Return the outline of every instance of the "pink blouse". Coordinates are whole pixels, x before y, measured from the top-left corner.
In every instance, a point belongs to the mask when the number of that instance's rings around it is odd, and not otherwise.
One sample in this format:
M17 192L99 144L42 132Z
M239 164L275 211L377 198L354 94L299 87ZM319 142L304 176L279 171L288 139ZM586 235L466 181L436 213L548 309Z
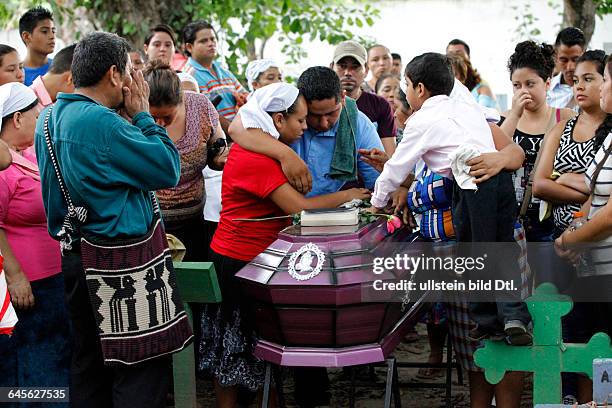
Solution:
M8 240L9 245L26 276L31 281L39 280L61 272L61 259L59 242L52 239L48 233L46 216L43 204L41 186L34 148L33 147L24 151L22 156L12 151L13 163L5 170L0 172L0 228L4 230Z

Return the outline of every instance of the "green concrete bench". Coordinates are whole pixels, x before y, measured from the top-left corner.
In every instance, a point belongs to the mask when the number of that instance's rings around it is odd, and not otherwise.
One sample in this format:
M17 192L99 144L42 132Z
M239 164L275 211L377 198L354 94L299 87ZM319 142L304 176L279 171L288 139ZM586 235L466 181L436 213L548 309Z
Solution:
M193 328L193 315L189 303L219 303L221 299L221 294L213 262L174 262L177 279L177 283L186 312ZM173 359L174 396L176 408L196 408L196 390L194 344L191 344L179 353L174 354Z

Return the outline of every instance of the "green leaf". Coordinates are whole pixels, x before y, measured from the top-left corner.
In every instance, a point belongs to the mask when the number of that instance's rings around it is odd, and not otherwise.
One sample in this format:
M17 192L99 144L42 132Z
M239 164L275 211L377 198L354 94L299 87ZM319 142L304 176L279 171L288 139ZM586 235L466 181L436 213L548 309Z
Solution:
M296 33L300 32L301 28L301 24L300 20L295 19L290 25L290 31L294 33Z

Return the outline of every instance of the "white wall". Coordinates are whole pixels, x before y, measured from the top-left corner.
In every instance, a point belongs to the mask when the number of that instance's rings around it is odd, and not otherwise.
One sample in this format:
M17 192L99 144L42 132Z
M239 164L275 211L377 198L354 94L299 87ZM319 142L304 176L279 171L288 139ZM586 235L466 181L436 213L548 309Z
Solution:
M513 17L518 13L511 7L524 5L527 1L519 0L401 0L373 2L381 9L380 17L372 27L368 27L358 30L360 34L372 37L401 55L405 65L412 57L428 51L444 52L447 42L454 38L460 38L470 45L472 63L492 87L494 93L510 95L512 91L506 64L517 42L515 31L517 23ZM553 0L559 7L556 11L547 5L547 0L530 1L532 12L539 18L538 27L542 33L538 38L550 43L554 42L561 20L558 14L562 9L561 0ZM304 68L314 65L328 65L332 57L333 47L319 43L306 44L309 55L305 62L296 67L287 67L287 72L297 76ZM603 48L603 43L612 41L612 14L602 19L597 18L595 31L590 44L590 48ZM268 48L266 57L271 57L283 61L278 44L272 42Z

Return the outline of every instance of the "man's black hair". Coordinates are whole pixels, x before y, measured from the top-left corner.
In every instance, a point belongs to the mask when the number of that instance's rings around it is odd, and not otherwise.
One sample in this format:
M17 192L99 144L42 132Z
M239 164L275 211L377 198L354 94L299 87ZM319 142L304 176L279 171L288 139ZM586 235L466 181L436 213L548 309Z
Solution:
M76 44L72 44L60 50L54 57L50 67L49 72L53 74L62 74L66 72L71 70L72 63Z
M130 47L126 40L113 33L101 32L93 32L84 37L77 45L75 49L71 69L75 88L90 87L99 83L110 68L115 65L120 73L124 73L129 59L128 54Z
M145 36L144 44L148 46L150 42L154 35L159 32L163 32L167 33L170 37L174 46L176 47L176 35L173 29L169 26L165 24L158 24L150 29L149 33L146 38Z
M183 28L182 33L182 39L184 46L188 43L192 44L195 42L196 38L198 32L204 29L211 29L217 38L217 34L213 26L208 22L203 20L199 20L188 24ZM187 56L191 56L191 54L185 48L185 53Z
M341 86L339 77L332 69L321 66L316 66L307 69L301 74L298 80L297 86L300 92L305 98L307 102L324 100L334 98L338 102L341 98Z
M24 32L32 33L40 21L49 20L53 20L52 12L47 9L43 7L36 7L29 10L20 17L19 24L19 31L20 35Z
M448 43L447 48L451 45L462 45L465 49L468 56L469 58L470 56L470 48L467 43L462 40L458 39L453 39Z
M396 53L391 53L392 59L395 60L399 60L401 61L402 59L400 54Z
M555 49L562 45L569 47L576 45L580 46L584 50L586 45L586 40L583 32L579 29L575 27L568 27L561 30L558 34L555 41Z
M445 55L430 52L418 56L412 59L407 65L405 69L405 75L411 80L414 89L421 82L429 92L430 96L443 95L450 95L454 85L454 76L450 61Z

